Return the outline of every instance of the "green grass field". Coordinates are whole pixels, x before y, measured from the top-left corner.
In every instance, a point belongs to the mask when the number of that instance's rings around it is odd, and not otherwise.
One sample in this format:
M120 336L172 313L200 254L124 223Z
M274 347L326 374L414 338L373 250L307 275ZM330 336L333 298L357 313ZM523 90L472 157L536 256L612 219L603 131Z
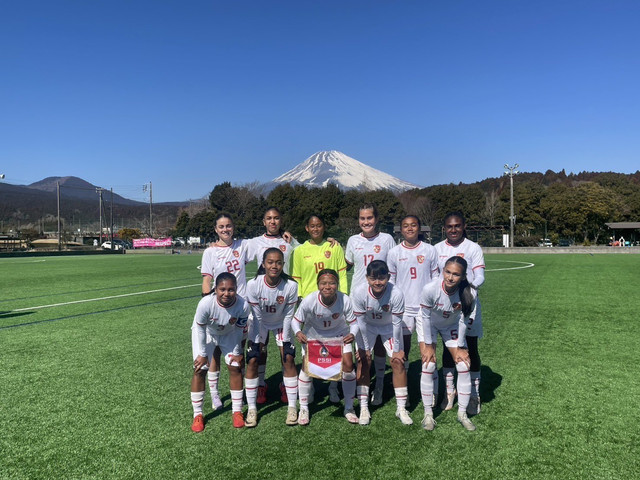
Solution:
M0 478L186 478L311 478L315 479L440 478L635 478L640 466L640 416L636 402L640 395L636 364L640 298L637 291L640 255L493 255L487 257L487 280L481 291L485 336L480 345L483 360L482 413L474 418L478 431L469 433L456 422L455 411L436 413L437 430L425 433L420 427L419 363L414 342L410 372L411 413L416 424L407 428L396 419L389 368L384 406L372 410L372 423L367 428L345 422L341 408L328 403L325 384L316 383L316 404L312 406L309 427L285 427L286 408L275 398L281 373L272 344L267 377L273 400L259 409L260 420L257 429L232 429L226 371L220 377L225 409L211 414L210 397L206 397L207 426L203 434L192 434L189 389L191 370L190 328L200 291L199 255L108 255L96 257L57 257L0 259ZM511 269L532 262L533 268Z

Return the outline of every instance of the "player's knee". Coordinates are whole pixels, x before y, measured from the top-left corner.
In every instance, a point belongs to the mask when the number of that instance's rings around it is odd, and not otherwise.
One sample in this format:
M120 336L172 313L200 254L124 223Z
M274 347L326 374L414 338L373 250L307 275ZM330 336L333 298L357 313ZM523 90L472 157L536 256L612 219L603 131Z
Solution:
M459 374L462 373L467 373L469 372L469 368L466 363L462 362L457 362L455 366L456 369Z
M353 371L343 371L342 375L342 379L346 381L352 381L356 379L356 372L352 370Z
M426 363L426 366L423 362L423 369L425 373L432 374L435 372L436 368L436 364L432 359Z

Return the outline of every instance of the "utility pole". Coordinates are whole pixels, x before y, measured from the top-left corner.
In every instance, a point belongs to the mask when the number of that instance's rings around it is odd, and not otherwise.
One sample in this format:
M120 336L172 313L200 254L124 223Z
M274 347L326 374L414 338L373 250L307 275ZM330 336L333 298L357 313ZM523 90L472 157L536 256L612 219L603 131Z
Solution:
M111 195L110 216L110 226L111 224L110 231L110 236L112 250L114 248L113 237L113 229L114 225L113 220L113 188L111 188L110 193L111 191Z
M58 251L61 251L61 231L60 210L60 184L58 180L57 183L57 223L58 245Z
M512 168L507 164L504 165L505 170L505 174L510 177L510 228L510 247L513 248L514 246L514 230L515 222L514 207L513 184L513 176L519 173L517 170L520 164L515 164Z
M143 192L149 191L149 237L152 238L153 236L152 210L152 183L151 180L148 184L144 184L143 187Z
M98 187L97 186L96 191L99 195L99 219L100 217L99 224L99 237L98 246L101 247L102 243L102 227L103 223L102 218L102 199L103 201L102 192L102 188Z

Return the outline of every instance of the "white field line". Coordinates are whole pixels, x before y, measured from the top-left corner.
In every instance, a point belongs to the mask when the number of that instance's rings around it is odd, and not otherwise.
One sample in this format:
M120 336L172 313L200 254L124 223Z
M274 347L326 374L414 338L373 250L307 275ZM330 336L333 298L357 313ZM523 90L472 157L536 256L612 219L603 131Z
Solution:
M76 304L120 298L154 293L194 287L202 285L199 283L197 284L166 288L147 291L130 293L103 297L80 300L60 303L45 305L23 308L13 310L10 312L18 312L34 310Z
M521 269L531 268L535 266L535 264L527 262L514 261L502 260L497 261L499 262L514 263L521 264L520 266L516 266L507 268L487 269L486 270L487 272L500 271L516 270Z

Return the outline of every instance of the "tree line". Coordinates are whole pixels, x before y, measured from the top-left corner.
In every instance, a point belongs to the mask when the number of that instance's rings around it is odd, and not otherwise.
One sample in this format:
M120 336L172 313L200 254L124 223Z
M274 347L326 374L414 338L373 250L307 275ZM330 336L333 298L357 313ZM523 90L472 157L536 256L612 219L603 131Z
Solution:
M350 190L343 191L333 184L320 188L311 188L299 185L280 185L266 195L262 194L257 184L234 186L227 182L216 185L210 193L207 206L196 212L181 210L171 234L177 237L199 236L207 242L215 239L215 217L222 212L232 215L238 237L249 238L263 233L262 217L268 206L277 206L283 214L285 228L302 241L308 237L304 228L306 218L313 213L319 213L324 217L327 229L326 233L344 244L349 236L359 232L357 217L359 207L365 203L375 203L380 214L380 230L391 233L405 214L415 214L431 232L431 241L435 243L443 238L442 219L448 212L459 210L465 214L470 236L484 246L498 246L502 244L502 234L509 231L510 189L508 177L491 178L472 184L447 184L412 190L396 195L387 190L369 191ZM605 223L615 221L640 221L640 171L634 174L600 173L586 172L568 175L563 171L557 173L549 170L545 173L519 173L514 178L515 246L535 245L545 236L556 243L563 238L579 244L609 243L609 234Z

